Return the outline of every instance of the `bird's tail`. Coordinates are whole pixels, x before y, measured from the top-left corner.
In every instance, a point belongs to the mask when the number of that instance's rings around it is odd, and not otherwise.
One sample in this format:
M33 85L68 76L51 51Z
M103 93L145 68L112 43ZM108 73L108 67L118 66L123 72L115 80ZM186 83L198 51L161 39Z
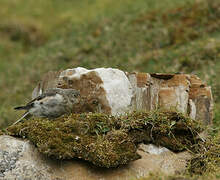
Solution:
M12 124L14 125L21 121L22 119L29 115L29 114L28 110L25 114L24 112L24 115L15 122Z
M27 106L19 106L14 108L16 110L26 110L27 108Z

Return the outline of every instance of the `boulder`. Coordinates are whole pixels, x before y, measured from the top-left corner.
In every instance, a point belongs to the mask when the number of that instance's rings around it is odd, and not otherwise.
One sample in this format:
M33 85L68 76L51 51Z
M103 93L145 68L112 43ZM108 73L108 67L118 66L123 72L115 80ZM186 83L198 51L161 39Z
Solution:
M165 127L166 131L162 130L159 122L157 125L161 128L156 128L152 122L148 123L136 121L131 121L128 129L126 125L121 124L127 134L129 134L128 140L124 141L119 138L120 142L129 144L131 139L135 138L134 143L138 144L138 150L135 145L133 153L141 155L140 159L136 158L128 160L125 154L123 161L127 159L126 163L117 163L117 158L114 158L115 168L103 168L95 166L84 157L83 160L73 158L81 156L81 154L71 156L69 160L56 160L46 155L52 151L44 151L44 156L39 147L44 148L44 141L34 142L36 133L31 135L26 133L32 128L38 132L37 126L27 126L19 125L20 129L15 130L13 136L28 137L33 140L30 141L4 135L0 135L0 179L65 179L70 180L91 179L110 179L127 179L138 178L146 176L151 172L162 172L169 175L185 170L187 162L192 156L186 151L173 153L170 149L179 151L184 149L181 144L176 144L176 137L182 142L193 143L186 138L193 138L197 131L192 134L188 125L184 126L178 122L180 118L175 119L177 120L169 119ZM74 107L73 112L81 113L96 112L111 115L116 118L122 115L136 111L140 112L153 111L159 109L180 111L187 119L193 118L196 122L200 121L203 125L208 125L212 124L213 112L213 101L211 88L204 83L195 75L184 74L138 73L132 73L124 72L118 69L108 68L87 69L80 67L57 72L48 72L37 85L32 94L33 99L49 88L72 88L80 91L81 97L80 103ZM112 136L103 128L103 137L106 137L108 143ZM99 150L104 150L98 145L95 152L95 157L98 163ZM171 139L170 133L181 132ZM147 144L140 144L141 142L148 143L153 143L159 145ZM99 140L100 135L98 134L95 140ZM40 124L41 120L39 119L35 123ZM107 156L104 153L104 157L108 160ZM58 127L54 130L60 131ZM183 133L188 132L187 136ZM66 133L69 130L64 129ZM88 152L94 149L90 148ZM192 122L187 120L186 122Z
M84 68L78 67L80 68L68 69L59 73L57 72L50 72L44 76L42 81L38 85L35 89L33 93L32 98L34 98L47 89L52 87L65 88L72 88L80 91L81 96L83 100L80 106L74 111L81 112L101 112L114 115L123 113L128 111L130 104L132 96L132 87L126 75L123 71L117 69L107 68L99 68L92 70L88 70Z
M6 180L15 179L20 179L18 180L27 179L38 179L51 180L52 174L48 171L50 170L50 166L46 163L44 157L40 154L39 154L37 149L31 144L26 140L18 139L8 136L4 135L0 136L0 179L8 179Z
M211 124L213 116L213 100L211 90L212 89L200 80L196 75L184 74L165 74L157 73L153 74L147 73L132 73L124 72L118 69L108 68L99 68L90 70L79 67L77 68L69 69L58 72L50 72L45 75L34 90L32 96L33 99L47 89L56 87L61 88L73 88L80 91L82 98L81 104L75 107L74 112L100 112L114 115L129 112L136 110L140 111L143 110L147 111L159 108L170 109L175 109L201 122L206 125Z
M138 178L146 176L151 172L162 172L166 174L173 174L184 170L186 166L187 160L191 157L188 152L174 153L167 149L163 147L158 147L151 144L147 145L141 144L137 152L142 156L142 158L124 166L120 166L116 168L112 168L106 169L96 167L87 162L78 160L55 160L41 155L33 145L33 144L28 141L15 138L10 136L2 135L0 138L0 179L16 179L21 180L25 179L38 180L54 180L52 179L61 180L82 180L86 179L91 180L103 179L108 180L119 179L127 179Z

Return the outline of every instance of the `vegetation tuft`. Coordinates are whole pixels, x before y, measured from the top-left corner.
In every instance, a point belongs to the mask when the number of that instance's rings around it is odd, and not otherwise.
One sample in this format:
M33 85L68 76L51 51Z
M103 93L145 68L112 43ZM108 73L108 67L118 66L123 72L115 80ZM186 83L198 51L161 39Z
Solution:
M220 172L220 135L219 133L216 137L212 138L208 138L204 141L200 141L199 143L195 145L193 152L195 153L193 158L191 159L189 163L188 168L190 174L197 174L201 175L207 173Z
M72 114L72 115L56 119L57 120L39 119L34 119L12 126L8 127L8 134L21 137L26 137L36 145L39 151L48 156L53 157L57 159L69 159L77 157L91 162L97 166L108 167L115 167L121 164L126 164L130 161L136 160L141 157L136 153L137 148L131 139L125 132L118 130L113 130L115 118L113 117L102 114Z
M108 115L91 113L87 114L73 114L69 116L61 117L54 120L42 119L32 119L7 128L8 134L11 135L21 137L26 137L36 145L40 152L47 155L58 159L83 158L83 159L91 162L97 166L108 167L115 167L121 164L126 164L141 157L136 152L139 143L152 143L166 147L174 151L181 151L187 149L192 149L198 141L198 133L204 129L202 127L198 122L186 117L179 113L172 111L158 111L160 110L152 112L137 112L126 115L127 116L116 117Z
M202 132L204 129L201 124L187 117L180 113L173 111L161 111L155 110L157 111L145 112L138 112L129 114L121 119L117 121L117 125L129 134L136 143L144 142L148 144L151 143L169 148L173 151L181 151L187 149L191 149L194 144L197 143L197 137L199 132Z

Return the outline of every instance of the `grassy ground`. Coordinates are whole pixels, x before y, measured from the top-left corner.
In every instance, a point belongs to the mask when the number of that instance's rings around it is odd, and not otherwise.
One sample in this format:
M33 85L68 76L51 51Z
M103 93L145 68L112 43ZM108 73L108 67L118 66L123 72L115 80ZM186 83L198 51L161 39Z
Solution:
M103 67L114 67L129 71L158 72L175 72L194 73L206 81L212 88L215 101L214 135L220 129L220 82L218 78L220 74L220 3L216 0L135 0L98 0L94 1L86 0L77 1L41 0L36 1L32 0L1 0L0 5L0 112L0 127L2 128L15 121L21 115L13 110L14 106L22 104L30 99L31 93L42 74L51 70L55 70L81 66L88 68Z

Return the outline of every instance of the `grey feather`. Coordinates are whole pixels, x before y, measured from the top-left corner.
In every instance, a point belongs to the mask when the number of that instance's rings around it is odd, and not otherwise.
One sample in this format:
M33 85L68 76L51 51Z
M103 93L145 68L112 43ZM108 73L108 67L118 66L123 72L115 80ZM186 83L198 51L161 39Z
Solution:
M72 110L74 105L79 103L80 101L80 92L74 89L68 89L52 88L54 89L49 89L44 92L40 95L34 99L32 100L24 106L20 106L15 108L17 110L26 110L27 112L18 120L13 124L15 124L19 122L28 115L32 115L36 117L56 118L57 117L62 116L60 115L71 113Z

